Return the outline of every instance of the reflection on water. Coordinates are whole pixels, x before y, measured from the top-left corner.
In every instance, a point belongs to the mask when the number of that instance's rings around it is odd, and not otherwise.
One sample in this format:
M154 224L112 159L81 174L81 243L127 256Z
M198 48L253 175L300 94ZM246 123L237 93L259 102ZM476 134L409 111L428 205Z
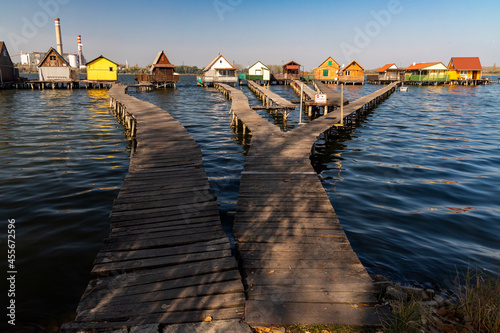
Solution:
M93 261L109 229L108 215L128 167L128 153L123 129L109 112L106 90L66 90L14 90L0 91L0 162L3 166L0 170L1 202L3 217L16 220L16 264L18 272L16 279L16 326L14 331L35 331L41 327L58 327L62 322L71 320L78 302L89 280ZM2 279L1 289L6 290L5 283Z
M321 174L327 191L356 252L370 272L382 274L403 282L435 283L445 287L453 278L457 269L464 270L470 265L492 276L499 273L500 249L497 236L500 232L498 209L500 193L496 184L500 183L500 159L497 155L499 133L494 123L500 112L498 95L490 94L497 86L465 87L410 87L407 93L396 93L374 110L355 132L344 138L344 144L328 147Z

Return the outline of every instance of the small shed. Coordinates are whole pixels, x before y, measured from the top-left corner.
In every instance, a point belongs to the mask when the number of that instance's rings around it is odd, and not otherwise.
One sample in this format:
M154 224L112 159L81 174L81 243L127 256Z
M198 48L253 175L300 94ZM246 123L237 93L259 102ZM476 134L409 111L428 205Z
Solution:
M248 74L247 79L252 80L256 80L269 81L270 79L270 69L260 61L257 61L254 65L250 66L248 70Z
M444 82L449 80L448 69L442 62L429 62L427 63L414 63L407 67L405 80L408 81L420 82L425 81Z
M117 69L118 65L114 62L108 59L101 55L95 59L87 63L87 80L96 81L117 81Z
M352 60L347 66L343 67L340 71L340 81L344 83L361 84L363 84L365 79L364 76L364 69L356 60Z
M300 64L299 64L294 61L291 61L283 65L283 74L285 79L290 80L296 79L300 79Z
M325 61L321 63L318 67L313 69L314 79L317 80L329 82L337 81L339 76L339 65L332 57L328 57Z
M482 66L479 57L452 57L450 61L448 66L449 72L449 80L477 80L481 79L482 73Z
M211 63L204 68L203 73L199 79L204 83L201 84L207 85L211 85L214 83L236 83L238 79L236 75L236 69L223 56L219 54Z
M8 51L6 45L3 41L0 41L0 85L8 83L12 83L16 80L18 76L18 72L17 68L15 68Z
M55 49L51 47L42 60L38 66L39 74L39 81L71 81L72 77L72 72L69 64Z
M404 71L406 70L398 68L396 64L392 63L393 64L387 64L380 68L376 71L378 75L378 80L383 81L394 81L403 80L404 78Z

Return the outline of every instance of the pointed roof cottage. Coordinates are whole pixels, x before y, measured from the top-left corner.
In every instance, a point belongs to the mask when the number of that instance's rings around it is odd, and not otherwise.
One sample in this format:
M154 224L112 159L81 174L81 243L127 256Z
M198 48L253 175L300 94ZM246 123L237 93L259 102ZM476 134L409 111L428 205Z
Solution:
M337 81L338 79L339 69L339 65L332 57L328 57L326 60L321 63L318 67L313 70L315 80L325 81L329 82L330 81Z
M219 54L210 64L206 66L204 70L205 72L211 70L211 69L216 70L237 70L230 63L230 62L226 60L223 56Z
M270 69L263 63L261 61L257 61L256 63L249 67L248 72L248 79L253 80L258 80L269 81L270 79Z
M174 69L176 65L171 64L169 60L165 54L163 50L162 51L158 53L150 69L150 72L153 73L155 72L155 69L164 68L170 68Z
M232 66L230 62L221 55L220 54L205 67L202 75L198 77L198 83L205 86L212 85L217 82L222 83L237 83L236 68Z
M117 70L118 64L108 59L101 55L95 59L94 59L86 64L87 70L87 80L104 81L117 81Z
M356 60L352 60L348 65L341 69L341 74L340 81L346 83L359 84L363 84L364 82L364 69Z
M163 50L157 54L153 63L150 68L150 74L136 74L135 79L139 82L148 82L167 87L167 86L172 87L171 86L175 87L175 82L179 82L179 75L175 71L175 66L171 63Z
M8 52L6 45L3 41L0 41L0 85L3 85L5 83L10 83L15 81L18 75L17 69L15 68L13 63Z
M39 81L69 81L72 79L72 75L71 68L68 62L52 47L51 47L44 57L40 62L38 66L39 72Z

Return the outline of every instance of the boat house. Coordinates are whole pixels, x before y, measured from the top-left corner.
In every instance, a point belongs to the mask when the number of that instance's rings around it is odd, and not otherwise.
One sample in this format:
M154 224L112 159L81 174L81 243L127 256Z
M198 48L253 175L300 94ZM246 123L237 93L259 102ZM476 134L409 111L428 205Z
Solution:
M118 65L114 62L108 59L101 55L97 58L87 63L87 80L94 81L117 81L117 69Z
M270 69L264 64L260 61L257 61L256 63L249 67L248 71L248 75L246 77L247 79L252 80L265 81L269 81L270 79Z
M332 57L328 57L327 59L316 68L314 68L313 72L315 80L318 80L327 83L334 83L338 81L339 75L339 65Z
M405 69L402 69L398 68L396 64L392 63L393 64L387 64L382 67L376 71L378 75L378 80L382 82L386 82L403 81L404 79L404 75Z
M481 79L482 73L482 66L479 57L452 57L449 63L448 67L449 71L448 73L450 81L457 81L459 82L453 82L457 84L461 83L470 84L468 83L474 84Z
M42 60L38 66L39 76L39 81L71 81L73 77L73 73L69 64L55 49L51 47Z
M346 84L364 84L365 79L364 74L364 69L356 60L352 60L347 66L343 67L340 71L339 82Z
M6 84L10 84L16 81L18 77L18 69L14 67L13 63L8 52L6 45L3 41L0 41L0 87Z
M211 63L204 68L202 75L198 77L198 84L205 86L212 85L215 83L236 83L238 79L236 75L236 70L223 56L219 54Z
M423 84L432 84L436 85L442 83L449 82L448 68L441 62L429 62L427 63L414 63L407 67L405 77L405 82L422 85Z
M167 87L175 86L175 82L179 82L179 75L175 71L175 66L169 60L163 50L157 54L157 55L150 69L150 74L136 74L135 78L139 83L144 82L152 83L158 87L160 86Z

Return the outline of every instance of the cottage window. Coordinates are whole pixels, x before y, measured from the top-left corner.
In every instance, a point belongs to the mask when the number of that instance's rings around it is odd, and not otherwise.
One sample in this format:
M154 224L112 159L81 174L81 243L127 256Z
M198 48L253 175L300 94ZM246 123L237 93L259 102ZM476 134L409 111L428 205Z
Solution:
M3 50L3 56L6 57L7 57L7 51L5 50Z
M323 71L323 76L326 77L328 76L328 70L326 69L324 70Z
M332 66L330 65L332 65L332 61L328 61L328 65Z
M51 55L50 58L51 62L52 61L56 60L56 56L55 55Z
M112 72L113 71L113 67L109 67L109 71Z
M350 76L351 74L350 70L348 70L344 72L345 76Z
M467 71L460 71L460 75L467 75L468 74Z

